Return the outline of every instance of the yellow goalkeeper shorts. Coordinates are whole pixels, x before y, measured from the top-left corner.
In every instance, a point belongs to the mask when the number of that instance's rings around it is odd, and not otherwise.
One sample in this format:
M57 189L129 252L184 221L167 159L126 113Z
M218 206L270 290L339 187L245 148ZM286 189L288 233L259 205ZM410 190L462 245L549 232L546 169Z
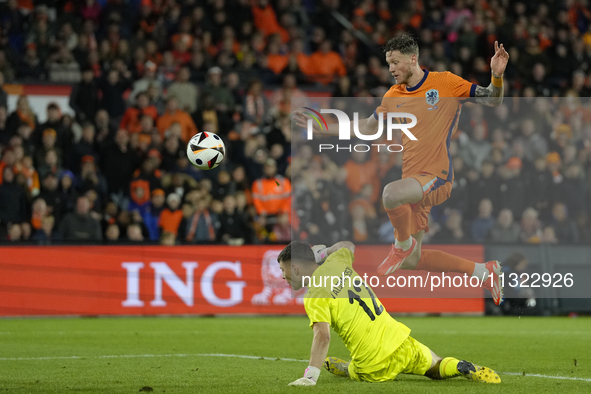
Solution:
M413 338L409 336L394 353L382 362L374 366L369 371L367 368L361 369L355 366L354 361L350 362L348 369L350 378L358 381L377 382L393 381L400 373L420 375L424 375L430 368L432 361L432 357L430 349Z

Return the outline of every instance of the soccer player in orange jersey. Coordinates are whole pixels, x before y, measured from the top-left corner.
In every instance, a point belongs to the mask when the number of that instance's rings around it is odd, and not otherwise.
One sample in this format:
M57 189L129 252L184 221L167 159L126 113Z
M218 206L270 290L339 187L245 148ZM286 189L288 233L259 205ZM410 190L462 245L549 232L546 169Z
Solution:
M396 112L410 112L417 115L418 123L410 130L419 141L412 141L406 134L402 134L403 156L402 179L389 183L383 190L382 200L384 207L395 230L395 241L389 254L378 268L379 275L389 275L398 269L411 269L435 272L460 272L485 280L485 287L491 291L494 301L498 306L502 301L502 290L499 277L501 269L499 261L476 263L441 251L421 250L422 239L428 228L428 214L432 206L439 205L450 197L453 183L453 172L449 146L451 138L456 129L461 109L461 100L472 97L479 103L489 106L499 106L503 99L503 74L509 59L507 51L495 41L495 53L491 60L491 83L487 88L473 84L449 72L430 72L419 67L419 48L416 39L409 34L403 33L387 41L384 49L389 69L396 82L384 96L381 104L370 118L359 120L359 131L364 134L374 134L379 125L379 113ZM338 124L330 124L326 132L314 124L314 132L339 135ZM297 125L307 127L308 116L297 111L294 116ZM430 115L421 119L421 113Z

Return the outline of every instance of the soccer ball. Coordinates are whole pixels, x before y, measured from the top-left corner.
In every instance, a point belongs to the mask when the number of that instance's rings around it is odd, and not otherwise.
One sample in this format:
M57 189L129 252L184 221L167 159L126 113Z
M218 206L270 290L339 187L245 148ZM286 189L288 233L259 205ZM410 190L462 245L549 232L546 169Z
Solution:
M224 158L225 154L225 146L221 138L214 133L208 132L201 132L192 137L187 146L187 156L190 162L199 169L206 170L212 169L218 166Z

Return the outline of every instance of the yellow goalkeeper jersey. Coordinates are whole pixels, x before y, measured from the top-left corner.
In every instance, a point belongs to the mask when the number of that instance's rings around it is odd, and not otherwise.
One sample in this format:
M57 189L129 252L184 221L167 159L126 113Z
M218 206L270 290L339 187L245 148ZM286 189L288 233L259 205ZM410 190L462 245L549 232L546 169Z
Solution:
M371 372L372 368L390 356L403 342L410 335L410 329L392 318L370 288L362 280L352 267L354 256L352 252L344 247L328 256L324 263L314 273L304 299L305 310L310 320L310 327L317 322L327 322L342 339L350 352L352 359L360 372ZM331 288L331 277L345 278L343 285ZM352 278L349 284L348 277ZM355 276L359 278L354 281Z

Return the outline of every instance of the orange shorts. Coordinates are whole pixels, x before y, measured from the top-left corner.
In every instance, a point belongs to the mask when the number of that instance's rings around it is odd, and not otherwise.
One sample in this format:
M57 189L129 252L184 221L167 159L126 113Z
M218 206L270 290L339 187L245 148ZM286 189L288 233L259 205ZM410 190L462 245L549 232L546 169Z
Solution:
M428 222L428 214L430 213L431 207L436 206L444 202L450 197L453 183L445 180L434 175L426 173L420 173L422 174L408 176L407 178L414 178L420 183L423 189L423 199L419 202L411 205L412 212L410 234L416 234L422 230L429 231Z

